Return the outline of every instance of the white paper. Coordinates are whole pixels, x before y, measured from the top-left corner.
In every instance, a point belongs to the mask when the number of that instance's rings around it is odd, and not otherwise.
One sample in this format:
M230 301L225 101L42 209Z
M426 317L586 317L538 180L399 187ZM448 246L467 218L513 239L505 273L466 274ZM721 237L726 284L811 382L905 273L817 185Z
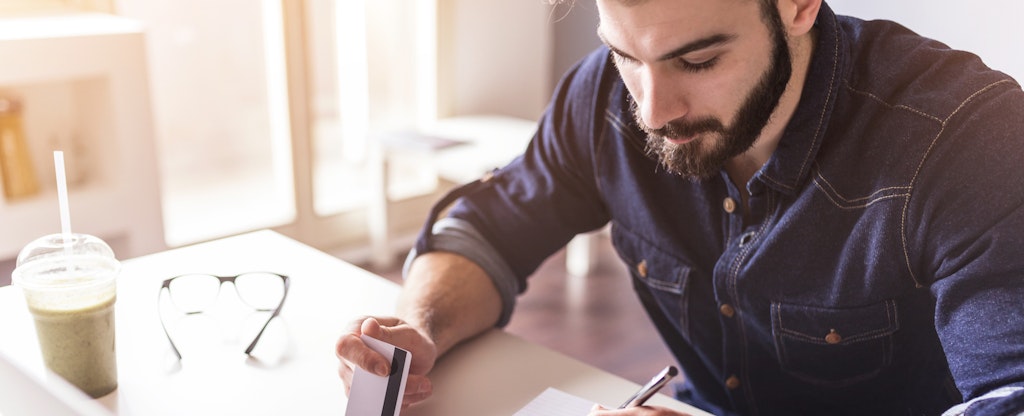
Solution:
M587 416L595 403L585 399L564 392L554 388L549 387L520 410L513 416Z
M387 377L378 376L357 367L354 373L346 411L346 416L382 415L397 416L401 410L403 396L412 358L411 353L379 340L364 335L360 338L373 350L383 355L393 366L391 375ZM394 368L395 353L404 354L404 363L403 368ZM396 396L388 397L389 384L398 383L396 377L400 377ZM394 409L389 413L384 412L387 405Z

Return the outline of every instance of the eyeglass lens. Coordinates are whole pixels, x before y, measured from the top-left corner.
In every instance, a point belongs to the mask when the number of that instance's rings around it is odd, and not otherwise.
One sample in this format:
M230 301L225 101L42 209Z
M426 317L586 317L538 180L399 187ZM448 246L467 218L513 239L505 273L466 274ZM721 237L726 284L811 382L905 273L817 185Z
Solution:
M222 280L215 276L202 274L178 276L169 283L169 290L172 301L177 308L186 313L195 313L204 311L213 305L218 296ZM255 272L242 274L233 279L234 286L240 300L252 308L259 310L274 310L280 303L284 295L284 280L276 274Z

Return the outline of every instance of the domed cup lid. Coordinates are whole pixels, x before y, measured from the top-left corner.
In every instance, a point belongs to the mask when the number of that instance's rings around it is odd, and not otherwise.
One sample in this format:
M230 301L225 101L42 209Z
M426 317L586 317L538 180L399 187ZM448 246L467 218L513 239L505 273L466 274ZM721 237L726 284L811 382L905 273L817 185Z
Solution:
M31 242L22 249L17 259L16 268L12 276L12 282L27 291L42 291L82 290L83 294L110 286L116 278L120 268L120 262L116 260L112 249L100 238L85 234L70 234L70 239L66 242L63 234L52 234L37 239Z

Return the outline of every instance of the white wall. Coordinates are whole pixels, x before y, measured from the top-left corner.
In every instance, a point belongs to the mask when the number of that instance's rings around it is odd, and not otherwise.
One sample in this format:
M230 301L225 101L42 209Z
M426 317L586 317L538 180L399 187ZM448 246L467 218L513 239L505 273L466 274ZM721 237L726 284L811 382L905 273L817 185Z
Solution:
M1010 75L1020 82L1024 82L1024 25L1020 20L1024 13L1024 3L1020 0L984 0L978 1L944 0L830 0L826 1L837 14L849 15L867 20L874 19L894 20L924 36L938 40L954 48L970 51L980 56L987 65Z
M478 114L498 114L533 119L540 116L550 96L550 79L552 39L549 17L550 7L544 0L438 0L439 59L438 80L439 95L438 112L441 117Z
M1024 81L1024 23L1018 22L1024 14L1024 0L984 0L980 1L944 0L826 0L836 13L858 17L864 19L883 19L896 21L923 35L943 42L955 48L969 51L978 55L992 68L1008 73L1020 82ZM553 17L554 39L552 82L556 81L571 64L600 43L595 34L598 18L593 0L577 0L573 8L567 12L562 9L556 10Z
M601 44L596 34L599 19L596 4L591 0L578 0L570 6L565 3L553 8L552 15L553 36L551 90L569 68Z

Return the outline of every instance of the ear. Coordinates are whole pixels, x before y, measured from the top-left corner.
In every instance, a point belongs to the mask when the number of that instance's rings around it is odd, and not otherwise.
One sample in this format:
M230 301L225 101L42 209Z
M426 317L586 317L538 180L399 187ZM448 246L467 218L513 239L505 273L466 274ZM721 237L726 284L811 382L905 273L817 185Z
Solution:
M823 0L779 0L778 4L780 15L783 25L787 28L789 36L796 37L806 34L812 29Z

